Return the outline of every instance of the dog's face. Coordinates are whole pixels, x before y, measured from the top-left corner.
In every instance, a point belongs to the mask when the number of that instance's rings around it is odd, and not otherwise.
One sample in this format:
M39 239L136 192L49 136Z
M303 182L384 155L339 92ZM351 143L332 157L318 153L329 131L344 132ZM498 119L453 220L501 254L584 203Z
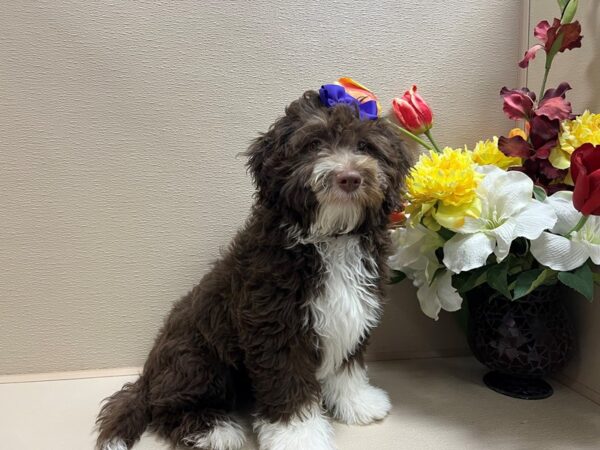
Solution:
M410 165L410 159L405 152L398 136L384 120L360 120L356 111L351 106L341 105L330 108L322 106L316 92L310 90L286 109L286 114L250 147L248 164L258 189L258 202L281 213L288 224L300 229L305 236L327 236L348 233L359 230L363 226L387 220L387 216L398 204L401 184Z

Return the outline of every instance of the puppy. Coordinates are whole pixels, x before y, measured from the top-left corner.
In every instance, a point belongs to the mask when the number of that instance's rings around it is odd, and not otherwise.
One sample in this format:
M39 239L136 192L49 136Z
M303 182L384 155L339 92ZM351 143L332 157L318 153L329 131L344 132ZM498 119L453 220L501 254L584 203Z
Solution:
M108 398L97 417L99 450L128 450L147 428L172 442L196 448L220 450L240 449L245 441L244 432L234 413L245 405L251 405L260 447L266 450L334 450L332 428L324 414L324 408L338 421L350 424L366 424L386 417L391 405L385 392L369 384L363 357L370 331L378 322L383 293L389 244L387 228L388 214L399 204L399 191L411 162L397 135L385 120L360 120L357 108L348 105L322 106L317 92L309 91L288 106L283 116L249 147L247 163L257 189L251 215L224 254L194 289L174 305L152 348L139 379Z

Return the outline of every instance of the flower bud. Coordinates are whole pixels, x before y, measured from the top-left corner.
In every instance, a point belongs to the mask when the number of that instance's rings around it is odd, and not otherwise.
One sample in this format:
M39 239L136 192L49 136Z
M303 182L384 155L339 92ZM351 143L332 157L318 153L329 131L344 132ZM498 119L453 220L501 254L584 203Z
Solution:
M393 99L392 104L395 116L403 127L414 134L421 134L429 130L433 124L433 115L431 109L421 96L417 92L417 88L414 84L411 89L405 92L402 98L397 98Z

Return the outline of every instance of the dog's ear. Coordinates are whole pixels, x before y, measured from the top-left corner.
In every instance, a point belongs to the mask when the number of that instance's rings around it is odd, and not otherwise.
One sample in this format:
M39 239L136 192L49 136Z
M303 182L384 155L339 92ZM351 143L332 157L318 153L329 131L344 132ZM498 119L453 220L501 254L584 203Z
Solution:
M248 158L247 165L248 170L251 174L258 191L259 198L264 199L276 196L277 173L275 169L285 167L285 163L281 159L285 157L286 148L293 133L299 127L310 117L314 116L322 108L318 95L315 91L306 91L301 98L291 103L285 110L285 115L281 117L270 127L268 131L254 140L245 154Z
M277 175L273 170L277 165L276 161L280 155L282 149L286 144L293 131L292 121L287 114L275 122L266 133L261 134L258 138L254 140L245 154L248 158L247 167L251 175L257 190L258 198L265 199L269 196L268 194L270 183L274 182Z

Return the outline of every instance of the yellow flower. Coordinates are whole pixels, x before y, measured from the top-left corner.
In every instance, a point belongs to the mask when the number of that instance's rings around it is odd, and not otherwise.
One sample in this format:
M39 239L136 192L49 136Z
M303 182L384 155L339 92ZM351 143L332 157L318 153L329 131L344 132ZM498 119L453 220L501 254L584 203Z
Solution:
M566 120L561 123L561 133L559 137L559 145L552 150L549 157L551 164L555 167L561 169L565 169L570 167L570 157L574 150L586 143L590 143L596 145L600 145L600 114L592 114L588 109L584 113L572 120Z
M406 182L410 206L406 209L411 215L411 219L416 220L423 218L423 223L430 228L435 229L440 225L450 229L457 228L463 225L465 216L478 217L481 212L480 202L476 194L476 190L483 175L476 172L470 153L459 149L455 150L447 147L440 153L433 152L421 155L418 162L411 170Z
M522 163L521 158L507 156L498 149L498 139L495 135L492 140L480 141L476 144L472 152L472 160L479 165L493 165L505 170L513 166L520 166Z

